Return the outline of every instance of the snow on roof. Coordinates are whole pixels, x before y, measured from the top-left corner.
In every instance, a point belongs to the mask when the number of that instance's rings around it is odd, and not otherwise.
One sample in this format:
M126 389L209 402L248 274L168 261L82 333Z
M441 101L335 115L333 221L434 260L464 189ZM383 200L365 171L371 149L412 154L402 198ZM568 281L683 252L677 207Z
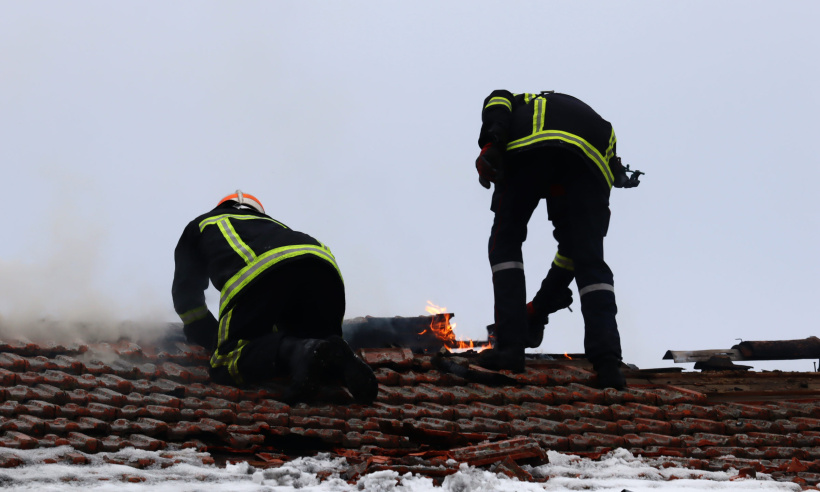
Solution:
M238 389L209 382L205 351L177 340L138 344L127 340L105 343L62 344L2 339L0 347L0 482L15 485L52 481L161 483L165 480L204 480L236 490L276 484L332 490L378 490L372 482L405 483L405 490L427 490L421 486L446 485L452 490L480 490L468 484L499 480L496 490L539 490L564 488L615 487L637 490L660 487L675 490L713 488L787 490L820 484L820 377L816 373L690 372L626 369L629 387L623 391L596 389L594 375L587 360L530 358L525 374L489 374L472 365L470 354L418 354L403 348L361 349L361 355L374 369L380 383L379 398L371 405L357 405L344 390L328 388L319 401L290 405L281 402L283 380Z

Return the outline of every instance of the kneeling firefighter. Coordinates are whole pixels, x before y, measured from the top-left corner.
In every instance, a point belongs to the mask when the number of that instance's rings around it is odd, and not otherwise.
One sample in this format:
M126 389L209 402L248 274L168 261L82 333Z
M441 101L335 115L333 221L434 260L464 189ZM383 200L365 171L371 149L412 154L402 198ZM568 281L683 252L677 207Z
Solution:
M175 271L172 289L174 307L184 323L183 330L188 340L211 350L210 377L218 383L238 385L266 380L274 377L291 376L290 385L285 395L286 401L299 401L311 396L319 385L339 383L345 386L358 402L371 402L377 397L378 387L376 378L368 365L357 357L342 337L342 322L345 309L345 292L341 273L333 255L325 245L308 235L291 229L267 215L260 201L253 196L238 191L220 200L215 208L191 221L184 230L175 250ZM209 280L220 293L218 320L208 309L204 296Z
M572 304L571 280L576 280L585 326L584 351L597 372L599 385L603 387L624 388L625 380L620 368L622 354L616 319L617 310L612 272L604 260L603 240L610 221L609 198L611 187L633 187L638 185L639 171L635 171L630 179L616 154L616 140L612 125L583 102L569 95L551 92L515 94L505 90L495 90L484 100L479 145L482 150L476 162L480 183L487 188L496 183L490 208L495 214L488 249L494 285L496 347L481 354L478 364L491 369L524 370L524 348L540 346L548 315ZM529 304L526 298L522 244L526 238L529 219L541 199L545 199L559 249L539 291Z

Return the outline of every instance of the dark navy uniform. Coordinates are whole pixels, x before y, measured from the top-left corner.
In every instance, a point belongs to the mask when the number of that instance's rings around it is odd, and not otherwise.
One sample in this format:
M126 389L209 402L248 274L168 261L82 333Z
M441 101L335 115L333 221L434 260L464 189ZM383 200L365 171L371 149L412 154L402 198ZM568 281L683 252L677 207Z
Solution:
M320 242L308 235L291 229L263 213L251 208L237 207L235 202L229 200L190 222L183 232L175 251L175 270L172 292L175 309L184 323L184 330L189 339L214 351L210 361L212 378L218 382L239 384L269 378L279 372L276 359L280 342L284 335L319 339L342 335L341 327L345 308L345 294L341 273L330 250ZM207 308L204 293L210 281L220 292L219 312L216 318Z
M611 365L621 360L621 346L615 317L617 312L612 272L604 260L603 240L609 225L609 194L615 178L610 165L615 156L616 138L611 125L586 104L574 97L560 93L517 94L498 89L484 100L479 146L483 147L490 143L503 149L503 177L496 181L491 208L495 213L488 249L493 275L497 348L522 354L527 342L528 318L525 287L524 266L521 248L526 238L529 219L541 199L546 199L549 217L553 224L558 250L548 274L532 302L536 317L548 314L551 299L561 296L574 278L579 291L585 326L585 348L587 356L598 368L603 363Z

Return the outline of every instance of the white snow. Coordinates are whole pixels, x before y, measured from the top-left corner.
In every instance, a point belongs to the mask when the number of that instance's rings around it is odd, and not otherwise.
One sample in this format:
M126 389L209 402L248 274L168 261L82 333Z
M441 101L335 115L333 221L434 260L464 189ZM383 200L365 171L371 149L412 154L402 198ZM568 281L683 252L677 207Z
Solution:
M0 458L15 456L24 462L20 467L0 469L0 488L13 491L66 492L70 491L155 492L232 491L309 492L509 492L588 490L619 492L624 489L634 492L683 492L708 490L731 491L800 491L800 486L789 482L777 482L767 475L759 473L755 479L733 479L737 471L713 472L676 467L662 468L664 459L647 459L634 456L626 450L618 449L596 461L549 451L550 464L523 468L537 477L550 477L545 483L523 482L461 463L458 472L445 478L440 486L435 486L432 479L422 476L386 471L373 472L360 478L355 484L348 484L341 476L348 466L344 458L332 458L326 454L296 459L278 468L257 469L245 462L220 467L201 463L209 455L191 450L152 452L128 448L115 453L85 454L66 446L49 449L19 450L0 448ZM53 463L70 452L83 455L90 463L85 465ZM156 463L144 469L109 461L136 463L141 459L151 459Z

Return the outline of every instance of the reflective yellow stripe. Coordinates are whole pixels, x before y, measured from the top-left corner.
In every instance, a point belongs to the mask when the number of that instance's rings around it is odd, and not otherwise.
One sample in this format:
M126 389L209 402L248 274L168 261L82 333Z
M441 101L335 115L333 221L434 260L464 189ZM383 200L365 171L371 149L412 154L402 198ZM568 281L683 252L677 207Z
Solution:
M512 111L512 105L510 101L506 98L500 97L492 97L489 101L484 108L485 110L492 106L497 105L501 105L505 107L509 110Z
M240 291L245 286L259 275L277 263L286 259L307 254L315 255L331 263L342 279L342 275L331 252L326 246L306 245L294 245L277 248L266 252L260 255L252 262L238 272L226 282L221 291L220 306L220 318L223 311Z
M534 102L533 115L533 129L532 133L536 133L544 129L545 117L547 99L543 98L536 98Z
M584 139L576 135L566 132L555 130L540 131L526 137L510 142L507 146L507 150L512 150L524 147L533 144L549 140L560 140L574 145L583 151L596 165L604 176L609 188L611 188L614 178L606 160L597 149Z
M206 226L217 224L222 218L241 220L267 220L275 223L282 227L287 228L285 225L269 217L261 217L252 215L230 214L223 214L221 215L212 217L205 219L199 223L200 232L202 232Z
M217 223L219 228L231 247L235 251L242 257L246 264L250 263L256 258L256 254L253 251L241 238L236 231L228 218L221 218Z
M260 217L247 215L231 214L224 214L206 219L200 222L199 226L201 233L208 225L217 225L231 247L235 251L240 255L247 264L251 263L257 256L250 247L244 242L236 231L231 222L232 219L237 220L251 220L256 219L269 220L283 227L287 227L282 224L268 217Z
M242 349L250 342L247 340L239 340L235 349L227 353L220 353L220 350L228 339L233 310L232 308L220 320L219 326L217 350L215 351L210 360L211 367L216 368L226 366L232 379L238 384L243 384L244 380L238 369L238 361L241 355Z
M229 373L234 380L238 384L244 384L244 380L238 369L238 361L241 355L242 349L250 342L247 340L240 340L235 350L231 352L230 361L228 364L228 369Z
M202 305L204 306L197 307L179 315L184 325L187 325L206 317L208 313L208 309L206 305Z
M524 93L523 95L524 99L524 103L527 104L538 97L540 95L538 94L528 93Z
M218 336L217 347L219 347L228 340L229 329L230 323L232 316L233 309L231 309L224 316L220 317ZM214 356L216 356L219 350L216 350Z
M559 267L570 271L574 271L574 264L573 260L569 258L564 256L557 252L554 259L553 263Z
M614 151L615 145L617 140L615 134L614 129L613 127L609 143L609 145L606 152L606 158L607 164L614 155Z

